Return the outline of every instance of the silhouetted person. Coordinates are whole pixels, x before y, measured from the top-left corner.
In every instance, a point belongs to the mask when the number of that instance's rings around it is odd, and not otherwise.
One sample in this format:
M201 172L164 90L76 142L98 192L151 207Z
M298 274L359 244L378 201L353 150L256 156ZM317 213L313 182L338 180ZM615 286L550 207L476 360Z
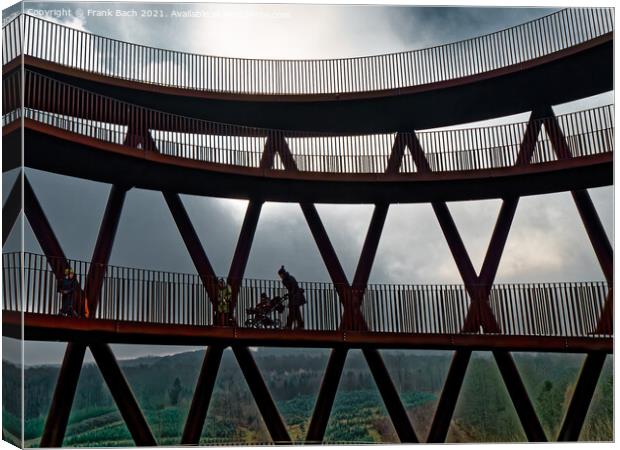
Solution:
M69 268L65 268L65 277L59 281L57 290L61 293L62 299L60 313L60 315L70 317L76 316L74 309L74 302L78 287L77 281L74 275L74 271Z
M229 314L230 310L230 305L232 297L232 290L230 286L224 279L225 278L220 278L218 284L218 296L217 313L217 317L216 324L218 325L225 326L229 324L230 318Z
M300 307L306 302L303 291L299 286L295 278L281 266L277 273L288 292L288 300L289 312L286 324L284 329L292 329L293 323L297 324L296 329L304 329L304 323L301 314Z

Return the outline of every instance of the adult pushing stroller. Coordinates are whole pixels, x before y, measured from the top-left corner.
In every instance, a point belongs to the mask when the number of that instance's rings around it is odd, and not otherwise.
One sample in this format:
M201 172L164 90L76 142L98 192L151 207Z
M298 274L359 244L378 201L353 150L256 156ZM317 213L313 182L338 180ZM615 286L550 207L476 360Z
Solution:
M281 328L281 321L279 317L273 317L275 313L280 314L284 311L286 303L288 299L288 294L281 296L276 296L271 299L269 299L265 293L261 293L261 302L254 308L247 308L248 319L244 322L246 327L255 328L270 328L277 329Z

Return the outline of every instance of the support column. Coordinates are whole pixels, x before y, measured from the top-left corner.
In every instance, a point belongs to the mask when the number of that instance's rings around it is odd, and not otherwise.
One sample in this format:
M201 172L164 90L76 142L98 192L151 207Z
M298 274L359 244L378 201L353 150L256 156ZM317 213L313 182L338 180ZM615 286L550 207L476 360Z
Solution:
M98 344L90 344L91 352L98 366L109 389L134 441L137 446L156 446L157 443L124 376L108 344Z
M418 443L419 441L412 426L406 411L402 403L385 365L377 349L362 349L363 353L366 359L385 405L401 443Z
M203 249L199 239L183 204L178 194L166 191L162 193L164 197L194 264L212 303L217 304L217 295L216 276L212 266L206 254Z
M576 441L578 440L593 396L606 358L606 353L590 353L587 356L582 368L570 403L562 424L558 437L558 442Z
M224 349L222 346L209 346L206 352L202 367L200 372L183 433L181 444L187 444L198 445L210 403L222 356Z
M529 442L547 442L547 438L541 425L518 371L511 354L506 351L493 351L494 356L514 405Z
M121 215L128 188L124 187L113 185L111 189L106 207L100 227L87 278L86 287L86 293L90 314L89 318L94 318L98 304L105 273L105 268L108 264Z
M2 245L4 246L12 229L16 222L22 207L22 172L20 171L5 203L2 209Z
M585 228L606 280L611 285L613 282L613 249L595 207L587 190L580 190L576 191L572 191L573 198Z
M63 442L76 390L86 349L86 345L69 342L67 346L50 406L46 419L40 443L40 447L61 447Z
M263 204L262 200L250 200L246 212L235 251L228 274L228 281L232 290L231 313L234 317L238 297L239 290L249 257L252 245Z
M445 443L452 418L464 379L467 368L472 354L471 350L459 350L454 353L452 360L433 419L430 431L427 440L428 443Z
M57 278L60 279L64 276L64 269L68 267L64 253L56 236L37 198L27 177L24 177L24 211L34 233ZM63 260L63 265L53 262L58 260Z
M337 391L342 374L348 351L346 348L337 348L332 350L328 362L321 384L311 420L308 429L305 441L310 444L322 444L326 429Z
M273 441L277 444L286 444L291 442L290 436L271 396L259 370L248 348L246 347L233 346L232 348L243 374L250 389Z

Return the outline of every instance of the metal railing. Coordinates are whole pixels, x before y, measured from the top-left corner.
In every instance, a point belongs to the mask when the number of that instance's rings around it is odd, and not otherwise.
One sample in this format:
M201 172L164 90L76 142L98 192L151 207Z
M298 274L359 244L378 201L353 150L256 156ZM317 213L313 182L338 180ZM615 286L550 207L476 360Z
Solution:
M3 27L3 65L18 57L22 52L26 55L85 71L117 78L165 86L213 92L251 94L334 94L399 89L470 76L530 61L586 42L614 31L613 8L570 8L497 32L453 43L417 50L373 56L338 59L310 60L276 60L233 58L201 55L144 46L95 35L28 15L20 15Z
M254 128L195 119L146 108L87 91L26 70L25 75L24 116L30 119L95 139L145 150L157 151L165 155L225 165L259 168L267 145L278 151L279 156L274 159L274 169L330 173L386 173L398 138L403 143L418 142L432 172L467 171L509 167L519 164L540 163L557 160L549 134L561 132L573 157L579 157L613 152L614 108L610 105L557 116L558 127L551 127L551 118L537 120L542 131L525 143L528 122L523 122L477 128L351 136ZM3 80L3 112L3 126L19 118L21 74L15 73ZM411 153L406 150L398 169L402 173L413 173L419 170ZM520 150L524 144L534 144L532 161L519 160L524 157Z
M354 330L387 333L442 334L482 333L479 328L463 329L468 316L481 317L464 286L458 285L397 285L371 284L362 293L361 316L365 324L345 319L356 317L350 299L357 296L348 287L316 282L300 282L307 301L301 310L306 330L317 331ZM610 287L605 282L568 282L570 283L504 284L492 286L488 301L499 329L491 334L522 336L594 337L606 334L596 331ZM87 320L101 319L149 323L209 326L214 324L214 309L202 279L196 274L176 273L106 265L97 267L104 274L97 310ZM3 310L52 315L58 314L61 304L57 275L67 266L64 259L48 260L45 256L29 253L18 253L4 253L3 258ZM264 323L248 320L257 316L250 311L258 306L262 292L270 298L287 293L279 281L240 279L234 327L281 329L287 321L288 308L266 314L269 320ZM88 288L87 281L91 264L83 261L69 260L70 265L83 291L74 301L75 309L82 310ZM351 298L340 298L339 293L344 293Z

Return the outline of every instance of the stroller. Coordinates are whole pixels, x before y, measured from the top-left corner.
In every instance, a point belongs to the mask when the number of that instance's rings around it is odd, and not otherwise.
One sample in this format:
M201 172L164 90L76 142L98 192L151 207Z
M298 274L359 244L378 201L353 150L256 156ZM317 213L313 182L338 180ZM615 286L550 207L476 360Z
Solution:
M270 328L277 329L281 328L281 322L278 317L274 318L272 316L275 310L279 315L284 311L286 303L288 299L288 293L281 297L282 296L276 296L270 299L263 293L261 296L261 302L254 308L247 308L248 319L244 322L246 327L255 328Z

